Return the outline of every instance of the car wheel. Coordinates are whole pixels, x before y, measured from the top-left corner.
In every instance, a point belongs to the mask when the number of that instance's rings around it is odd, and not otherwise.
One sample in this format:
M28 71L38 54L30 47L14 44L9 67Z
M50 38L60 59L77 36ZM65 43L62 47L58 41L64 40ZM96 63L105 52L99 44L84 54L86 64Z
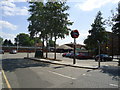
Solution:
M103 58L100 60L103 62L106 60Z
M95 61L97 61L99 60L95 58Z
M113 59L109 59L109 61L113 61Z

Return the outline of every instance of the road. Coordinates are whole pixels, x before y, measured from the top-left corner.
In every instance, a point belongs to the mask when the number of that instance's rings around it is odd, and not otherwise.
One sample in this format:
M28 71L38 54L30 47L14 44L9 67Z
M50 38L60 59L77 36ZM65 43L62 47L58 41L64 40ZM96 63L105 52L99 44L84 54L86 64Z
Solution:
M118 84L119 80L118 69L106 69L106 68L98 70L87 69L83 69L66 66L46 63L34 61L27 59L22 59L28 54L24 53L12 54L5 53L2 58L3 58L2 63L2 67L5 73L6 78L7 76L7 81L9 81L9 85L13 88L118 88L119 86ZM8 85L7 85L5 80L3 76L3 87L6 88L7 88Z

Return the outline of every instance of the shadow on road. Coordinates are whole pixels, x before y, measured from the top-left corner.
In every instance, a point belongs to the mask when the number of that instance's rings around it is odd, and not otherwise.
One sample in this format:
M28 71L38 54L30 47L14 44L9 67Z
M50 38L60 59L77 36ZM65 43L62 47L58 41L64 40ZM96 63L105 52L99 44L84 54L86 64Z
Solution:
M49 67L49 64L41 62L34 61L26 59L16 58L17 59L13 58L15 59L3 59L2 62L2 66L3 70L12 72L13 71L19 68L23 68L34 67Z
M109 74L107 75L112 76L112 79L115 80L119 81L120 79L120 67L114 66L104 66L101 68L101 72L104 73Z

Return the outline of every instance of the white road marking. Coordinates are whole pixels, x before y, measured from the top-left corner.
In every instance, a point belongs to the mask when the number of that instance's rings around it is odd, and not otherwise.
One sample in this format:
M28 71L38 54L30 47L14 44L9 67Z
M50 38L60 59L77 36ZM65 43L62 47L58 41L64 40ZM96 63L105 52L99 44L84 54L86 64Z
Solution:
M112 86L118 87L118 85L114 84L108 84Z
M75 78L68 76L60 74L55 72L49 71L50 72L57 75L68 78L73 79L77 79Z
M81 75L85 75L87 74L83 74Z

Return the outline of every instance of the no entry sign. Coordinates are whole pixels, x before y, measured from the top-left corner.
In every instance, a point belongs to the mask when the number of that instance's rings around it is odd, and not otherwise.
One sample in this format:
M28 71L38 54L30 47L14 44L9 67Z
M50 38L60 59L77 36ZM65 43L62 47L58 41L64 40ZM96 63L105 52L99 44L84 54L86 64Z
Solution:
M78 38L79 34L78 30L73 30L71 33L71 37L74 38L74 53L73 64L77 63L76 62L75 57L75 50L76 38Z
M79 34L78 30L73 30L71 33L71 37L74 38L78 38Z

